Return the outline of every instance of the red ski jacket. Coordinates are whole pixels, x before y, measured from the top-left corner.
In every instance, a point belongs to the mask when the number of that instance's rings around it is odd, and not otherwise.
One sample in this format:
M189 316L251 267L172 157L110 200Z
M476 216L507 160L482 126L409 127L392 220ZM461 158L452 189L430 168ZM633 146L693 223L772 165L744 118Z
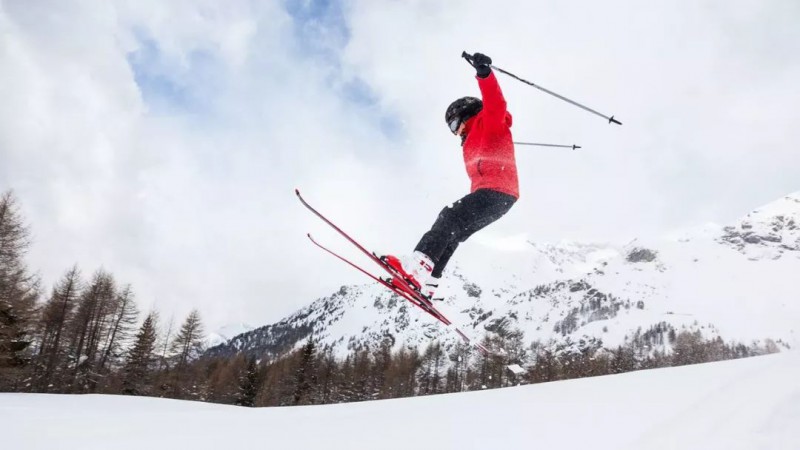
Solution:
M466 138L463 143L463 155L468 175L471 181L471 192L481 189L492 189L519 198L518 179L514 147L510 130L512 123L512 117L506 109L506 103L495 75L492 71L487 78L476 77L482 94L483 107L481 111L465 123Z

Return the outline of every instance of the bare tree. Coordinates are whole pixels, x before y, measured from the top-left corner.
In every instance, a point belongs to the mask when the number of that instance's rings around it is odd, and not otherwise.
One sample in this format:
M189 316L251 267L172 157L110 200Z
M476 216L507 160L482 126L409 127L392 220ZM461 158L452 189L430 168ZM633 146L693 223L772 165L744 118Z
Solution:
M192 310L183 323L171 345L171 350L175 363L171 387L173 394L179 398L197 398L203 396L195 383L193 383L195 377L194 369L197 367L191 367L190 363L201 355L204 348L203 337L204 332L198 310Z
M115 308L117 294L114 279L110 273L100 269L95 273L91 282L82 293L71 329L71 342L72 374L71 391L80 392L92 388L94 384L92 378L97 375L97 364L102 353L101 344L103 336L108 332Z
M188 362L200 355L203 349L203 329L199 313L196 309L191 311L182 325L172 344L171 350L176 357L176 365L179 370L185 367Z
M407 397L415 395L417 388L417 379L416 375L421 363L421 358L416 348L409 349L401 348L392 358L392 363L386 371L384 389L386 392L386 396L390 398Z
M170 319L167 325L166 329L160 336L157 341L161 343L157 345L161 348L158 364L158 370L164 370L169 367L168 360L169 345L171 342L172 334L174 326L174 316L170 316Z
M51 296L43 307L40 322L41 341L37 359L37 390L46 392L56 385L60 385L58 379L62 376L66 365L68 352L66 335L67 328L74 315L75 308L78 301L78 295L81 289L80 272L76 264L60 280L53 289Z
M128 340L133 327L136 322L138 315L138 311L134 299L131 286L127 285L124 289L115 296L112 306L113 308L108 316L108 325L105 334L104 342L101 355L96 365L95 372L97 376L91 380L92 391L98 383L98 377L104 376L108 373L110 365L118 365L122 356L122 348Z

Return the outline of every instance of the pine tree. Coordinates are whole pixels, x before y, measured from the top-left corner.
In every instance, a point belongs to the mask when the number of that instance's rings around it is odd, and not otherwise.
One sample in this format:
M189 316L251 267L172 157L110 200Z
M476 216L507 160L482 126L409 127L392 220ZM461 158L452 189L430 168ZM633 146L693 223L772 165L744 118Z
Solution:
M373 362L373 356L368 348L361 348L354 353L353 362L351 367L352 371L349 374L349 383L352 395L351 401L362 401L372 399L374 393L371 387L369 376Z
M152 312L148 314L135 337L134 343L127 356L127 360L123 370L124 377L122 393L132 395L146 395L149 391L149 380L157 362L155 351L155 347L157 336L157 328L158 316L156 312Z
M10 191L0 195L0 389L10 388L17 385L31 359L33 353L31 347L35 326L36 303L39 296L39 279L29 274L23 259L30 244L28 228L24 224L14 195Z
M537 341L531 345L531 351L535 356L534 365L529 370L527 374L527 381L533 383L548 382L557 380L561 378L562 369L559 360L551 348L552 341L549 345L544 345Z
M611 367L614 373L623 373L637 370L638 366L635 356L635 350L629 345L625 346L619 346L614 350L612 350Z
M698 330L693 332L687 331L682 331L677 335L673 350L673 365L682 365L702 363L708 361L702 333Z
M418 379L420 394L424 395L433 394L441 392L441 383L442 379L440 371L443 365L444 359L444 352L440 343L437 341L428 346L422 357L422 363L419 372Z
M335 390L336 378L339 371L339 364L333 352L333 347L327 344L320 352L318 374L318 389L314 398L313 404L324 404L331 403L336 394Z
M254 407L259 388L259 370L255 358L252 357L248 359L246 368L239 381L239 394L234 404L241 406Z
M448 357L451 363L446 376L446 381L445 392L459 392L466 389L466 376L469 369L472 351L470 345L463 342L458 342Z
M299 364L295 376L295 387L293 395L293 405L309 404L309 398L312 397L312 390L316 385L317 379L315 359L316 357L316 345L310 337L302 349Z
M376 350L371 370L369 376L373 399L390 398L390 390L387 384L387 376L389 369L392 365L393 361L392 349L393 341L386 338Z

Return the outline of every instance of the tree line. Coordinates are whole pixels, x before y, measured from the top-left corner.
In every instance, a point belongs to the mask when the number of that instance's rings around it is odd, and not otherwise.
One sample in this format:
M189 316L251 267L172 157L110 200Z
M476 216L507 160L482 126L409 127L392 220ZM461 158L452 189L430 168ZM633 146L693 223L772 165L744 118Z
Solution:
M43 289L40 278L27 268L24 259L30 245L30 231L23 219L15 196L9 191L0 195L0 391L78 393L101 392L138 394L155 391L148 388L155 383L165 395L178 395L192 389L185 383L191 362L201 354L204 334L198 311L191 312L179 328L173 331L170 323L164 331L159 327L158 312L150 312L139 326L139 314L132 286L120 284L109 271L99 269L86 279L77 266L69 268L48 293Z
M311 334L300 347L279 357L258 359L241 353L230 357L209 356L203 353L203 325L198 311L192 311L178 327L162 322L156 310L140 318L132 286L120 284L111 273L101 269L85 278L77 266L69 268L46 294L39 279L23 262L31 240L12 192L0 195L0 391L59 393L103 393L152 396L213 402L244 406L281 406L337 403L478 390L744 357L777 351L779 343L726 343L720 338L706 339L699 330L677 329L664 322L634 332L624 343L609 351L599 339L525 344L522 331L497 328L483 343L489 348L506 350L483 358L463 343L449 344L434 341L425 349L396 347L391 340L345 351L317 342ZM520 364L527 370L516 375L506 368L510 364Z
M413 347L394 348L390 339L376 346L354 349L340 355L332 345L323 345L309 337L302 346L278 358L262 360L240 353L230 358L202 357L193 362L191 371L193 391L183 398L234 405L263 407L270 406L318 405L481 390L625 372L754 356L778 351L778 344L769 341L764 344L725 343L721 338L706 339L699 330L677 330L662 322L645 331L637 331L624 344L607 350L598 339L575 342L523 344L522 333L518 330L496 334L484 341L490 348L504 348L506 353L483 357L461 342L446 348L444 343L435 341L421 351ZM654 350L653 342L663 338L672 351ZM506 366L513 363L520 363L526 368L522 374L513 374Z

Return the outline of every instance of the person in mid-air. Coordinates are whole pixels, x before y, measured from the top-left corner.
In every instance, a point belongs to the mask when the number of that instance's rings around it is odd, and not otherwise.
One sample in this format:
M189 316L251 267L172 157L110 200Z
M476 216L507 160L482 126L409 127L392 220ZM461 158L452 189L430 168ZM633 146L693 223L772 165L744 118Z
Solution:
M430 230L423 235L410 258L403 261L393 255L385 256L387 263L407 279L427 297L433 299L444 269L458 246L476 232L497 220L509 211L519 197L518 180L514 146L510 130L512 118L506 107L506 102L496 78L491 68L492 59L485 55L476 52L472 57L471 63L476 70L482 100L474 97L463 97L450 104L446 111L445 120L452 133L460 137L466 170L471 182L471 189L469 194L442 210Z

